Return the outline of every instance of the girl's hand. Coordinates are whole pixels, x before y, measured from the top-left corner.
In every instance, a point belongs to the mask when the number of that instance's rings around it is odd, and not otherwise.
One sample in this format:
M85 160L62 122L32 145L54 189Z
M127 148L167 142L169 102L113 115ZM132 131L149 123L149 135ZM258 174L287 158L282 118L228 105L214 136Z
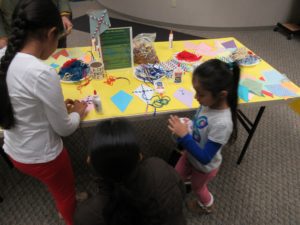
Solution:
M70 20L67 16L62 16L62 20L65 30L65 34L68 35L71 33L73 26L72 22Z
M74 101L70 99L66 99L65 102L65 104L68 112L69 114L74 106Z
M85 119L84 118L87 114L86 110L87 106L88 106L86 102L81 102L77 100L74 101L74 106L72 108L70 112L77 112L80 116L81 119Z
M171 115L168 121L169 121L169 125L168 126L169 130L176 134L178 136L182 138L183 137L188 134L188 125L184 123L182 123L178 117L179 116L175 116Z

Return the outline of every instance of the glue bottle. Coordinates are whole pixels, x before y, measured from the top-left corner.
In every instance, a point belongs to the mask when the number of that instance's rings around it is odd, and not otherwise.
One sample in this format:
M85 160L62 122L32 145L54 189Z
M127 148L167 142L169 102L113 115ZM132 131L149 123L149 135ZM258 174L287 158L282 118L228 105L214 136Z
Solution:
M102 110L102 104L100 98L97 94L96 90L94 90L94 92L93 99L92 99L95 109L97 112L101 112Z
M173 47L173 38L174 38L172 30L171 29L169 36L169 48L172 49Z
M180 66L180 64L178 64L178 66L173 72L173 77L174 83L181 83L182 81L182 77L184 72Z
M93 52L94 51L98 50L96 48L96 39L94 38L91 39L92 45Z

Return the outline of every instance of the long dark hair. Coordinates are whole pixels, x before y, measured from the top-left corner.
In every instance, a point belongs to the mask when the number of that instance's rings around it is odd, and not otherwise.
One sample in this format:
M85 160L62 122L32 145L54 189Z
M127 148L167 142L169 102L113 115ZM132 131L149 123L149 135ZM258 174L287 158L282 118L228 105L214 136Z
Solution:
M238 98L238 87L240 76L240 68L236 62L230 63L226 63L220 60L216 59L211 59L202 64L195 69L193 73L193 79L197 79L201 84L203 88L212 93L213 97L217 97L220 92L226 90L228 93L227 98L227 102L230 107L232 116L233 126L233 131L230 138L229 143L233 144L237 137L237 120Z
M103 180L108 187L109 196L109 200L104 209L103 214L106 224L111 225L148 225L161 224L162 219L159 213L159 205L152 199L139 196L132 188L132 183L130 185L129 178L134 179L134 173L140 161L140 149L138 145L134 130L130 123L128 121L121 119L116 119L114 120L107 120L100 123L96 127L94 136L91 142L90 151L90 161L94 170Z
M43 39L48 29L55 27L57 31L57 35L63 31L63 26L59 12L57 8L51 0L21 0L17 5L13 13L12 19L11 30L8 40L7 48L4 56L2 57L0 65L0 100L1 104L0 111L0 126L5 129L10 129L15 125L15 121L13 109L9 96L6 80L7 72L11 62L15 56L24 46L28 38L32 38Z

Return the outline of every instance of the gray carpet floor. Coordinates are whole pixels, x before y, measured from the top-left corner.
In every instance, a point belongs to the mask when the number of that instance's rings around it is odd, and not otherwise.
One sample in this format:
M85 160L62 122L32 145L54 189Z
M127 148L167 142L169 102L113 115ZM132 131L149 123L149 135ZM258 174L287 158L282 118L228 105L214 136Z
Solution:
M291 110L286 103L278 105L268 106L244 160L241 165L237 166L236 161L246 137L246 133L240 126L238 139L235 144L223 151L224 161L219 174L210 185L210 189L215 196L216 210L214 214L206 216L195 215L185 210L188 224L193 225L207 224L212 225L267 225L271 224L278 225L300 225L300 116ZM64 224L59 219L50 195L40 183L29 177L22 175L18 171L9 169L0 158L0 195L6 199L0 205L0 225L55 225ZM223 31L213 31L178 29L178 31L209 38L226 37L231 36L235 37L281 72L287 74L291 80L300 86L300 38L288 41L284 35L273 32L271 28L267 30ZM141 145L146 156L157 156L168 159L170 153L175 146L166 127L167 115L156 118L149 118L144 121L139 120L133 122L138 132ZM75 173L78 191L88 190L93 193L96 185L91 180L89 170L85 162L86 154L86 143L94 128L85 128L78 131L63 141L70 152ZM97 3L91 1L72 3L75 18L84 14L88 11L102 7ZM68 39L68 46L83 46L89 44L89 35L79 31L74 31ZM254 118L258 108L254 107L244 108L245 112L250 118ZM124 17L111 11L110 15L116 18ZM182 113L188 117L194 113Z

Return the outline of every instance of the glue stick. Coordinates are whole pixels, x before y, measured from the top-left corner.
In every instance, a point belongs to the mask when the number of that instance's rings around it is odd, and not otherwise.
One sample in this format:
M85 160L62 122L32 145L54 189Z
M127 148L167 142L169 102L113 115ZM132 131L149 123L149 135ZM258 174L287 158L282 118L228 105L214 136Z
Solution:
M94 90L93 101L94 106L96 111L99 112L103 111L102 110L102 104L100 98L97 94L96 90Z
M182 77L184 72L180 66L180 64L178 64L178 66L173 72L173 77L174 83L181 83L182 81Z
M169 48L172 49L173 47L173 38L174 38L172 30L171 29L169 36Z

